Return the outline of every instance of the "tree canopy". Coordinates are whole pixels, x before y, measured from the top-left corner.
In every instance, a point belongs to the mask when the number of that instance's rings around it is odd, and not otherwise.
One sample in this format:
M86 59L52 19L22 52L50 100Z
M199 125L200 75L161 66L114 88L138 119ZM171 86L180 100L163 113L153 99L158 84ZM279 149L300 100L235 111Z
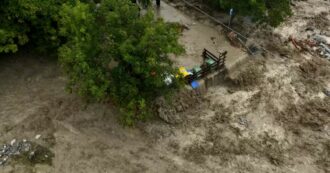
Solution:
M256 20L270 24L272 26L276 26L280 24L287 16L291 15L290 0L207 0L211 5L224 10L228 10L231 8L233 8L236 14L251 16L252 17Z
M58 30L59 12L65 3L74 4L79 1L79 0L1 0L0 3L0 53L4 52L5 53L15 52L19 49L17 48L28 43L32 44L40 50L47 50L56 49L61 43L61 39L58 34ZM95 2L92 0L80 0L80 2L92 4ZM150 0L144 0L140 2L145 5L150 4ZM95 0L96 3L101 2L101 0Z
M166 23L162 20L155 18L150 10L146 15L141 15L138 5L132 0L46 0L42 1L28 0L1 0L0 5L0 53L16 52L19 46L27 43L32 44L41 49L58 50L59 61L69 79L68 86L69 91L76 92L90 101L112 101L122 109L122 119L125 124L131 125L137 120L142 120L151 115L151 106L154 99L159 96L165 94L179 86L179 80L170 75L176 73L167 55L172 53L177 54L182 52L183 48L178 44L179 30L175 24ZM164 80L170 76L173 81L172 86L167 86ZM143 0L141 4L146 5L150 4L150 0Z
M123 112L123 119L126 124L131 124L136 120L144 119L151 113L150 106L156 97L162 95L178 84L174 81L173 86L169 87L164 83L164 79L169 75L174 73L175 69L172 67L172 63L167 57L169 53L180 53L184 49L178 44L179 30L175 25L166 23L164 21L156 19L151 12L141 17L139 10L135 4L128 0L105 0L98 6L82 3L78 3L74 5L65 4L60 13L60 34L67 38L67 42L59 50L60 61L64 68L70 79L69 88L73 90L77 90L79 94L98 101L110 98L122 108ZM112 62L115 66L111 67Z
M34 40L29 43L33 43L41 48L45 48L44 45L46 45L53 48L59 46L59 43L56 26L56 22L58 19L58 13L62 4L66 0L46 0L42 1L28 0L1 0L0 3L0 53L3 52L7 53L10 52L16 52L19 45L23 45L32 40Z
M135 121L144 119L151 115L151 106L156 97L166 94L180 86L180 78L174 77L177 70L173 67L168 54L178 54L184 51L182 47L178 42L180 28L175 24L167 23L155 17L151 10L142 15L137 4L132 0L23 0L1 0L0 5L0 53L16 52L19 46L29 43L41 50L58 50L59 61L69 80L67 90L76 92L91 101L112 101L122 109L122 119L125 124L132 125ZM239 13L253 16L260 20L266 20L273 25L278 25L290 11L288 0L208 0L216 3L223 9L235 8ZM164 81L170 77L173 85L168 86ZM151 0L143 0L142 3L146 5L150 4Z

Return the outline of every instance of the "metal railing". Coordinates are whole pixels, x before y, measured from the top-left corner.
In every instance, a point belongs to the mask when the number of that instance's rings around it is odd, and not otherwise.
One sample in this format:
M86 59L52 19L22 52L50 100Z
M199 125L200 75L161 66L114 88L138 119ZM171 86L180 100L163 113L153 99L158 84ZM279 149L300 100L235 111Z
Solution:
M220 53L219 57L217 57L209 51L206 49L205 48L202 54L203 58L203 63L200 67L200 71L196 72L192 72L192 75L189 75L185 77L187 83L191 83L192 81L197 80L206 76L212 72L224 69L225 67L225 63L226 59L227 51ZM210 64L207 63L207 60L210 59L214 61L214 63Z

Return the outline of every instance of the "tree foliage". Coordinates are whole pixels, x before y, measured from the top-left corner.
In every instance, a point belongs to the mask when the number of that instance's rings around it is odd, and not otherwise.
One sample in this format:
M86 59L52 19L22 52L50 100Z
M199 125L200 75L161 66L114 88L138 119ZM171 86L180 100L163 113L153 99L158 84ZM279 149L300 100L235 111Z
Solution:
M224 10L228 10L232 7L236 12L236 14L252 16L255 20L259 20L260 21L265 22L273 26L276 26L280 24L287 16L291 15L290 0L207 0L208 2L209 3Z
M1 0L0 5L0 53L16 52L19 46L31 42L38 48L45 48L58 49L60 62L69 79L68 87L69 91L76 91L90 100L101 101L111 100L121 107L123 120L126 124L131 125L137 120L142 120L150 115L152 103L156 97L168 93L179 86L181 82L173 76L173 83L170 87L165 84L164 80L174 74L177 69L173 68L172 63L167 56L172 53L178 54L184 50L178 43L179 31L175 24L166 23L160 19L156 19L150 11L143 16L133 0L22 0ZM233 8L241 14L253 16L257 19L267 21L273 25L277 25L291 12L288 0L209 0L224 9ZM150 4L151 0L141 0L142 4L146 5Z
M34 44L39 46L46 45L50 47L55 47L59 45L59 41L57 35L56 21L58 20L58 12L64 0L43 0L45 1L37 0L0 0L0 53L3 52L7 53L10 52L16 52L19 45L23 45L32 40Z
M178 28L171 24L166 23L161 20L156 20L151 12L141 16L138 7L129 0L104 0L100 5L96 6L92 4L78 3L74 5L70 4L65 4L60 13L60 31L61 35L67 38L67 43L62 46L59 51L60 61L69 77L70 81L69 85L69 89L78 91L79 94L98 101L103 100L111 99L122 108L123 114L123 120L125 124L132 125L135 121L144 119L150 115L150 105L157 96L162 95L171 90L163 81L168 75L173 74L175 70L172 66L172 62L167 57L169 53L179 53L183 51L182 47L178 44L177 40L179 36ZM178 81L174 81L173 87L178 86ZM111 67L111 63L116 65Z
M105 101L110 100L116 103L122 109L123 121L130 126L137 120L142 120L150 115L152 102L157 96L166 94L179 85L179 81L174 77L171 88L165 84L164 79L177 71L172 67L172 63L167 56L171 53L179 54L184 49L178 44L179 30L176 26L155 18L151 12L141 16L138 6L133 0L28 0L1 0L0 5L0 53L16 52L19 46L28 43L35 45L34 47L42 48L46 45L51 50L58 49L59 61L69 78L68 89L74 91L90 100L97 101ZM141 4L146 5L150 4L151 0L142 0Z

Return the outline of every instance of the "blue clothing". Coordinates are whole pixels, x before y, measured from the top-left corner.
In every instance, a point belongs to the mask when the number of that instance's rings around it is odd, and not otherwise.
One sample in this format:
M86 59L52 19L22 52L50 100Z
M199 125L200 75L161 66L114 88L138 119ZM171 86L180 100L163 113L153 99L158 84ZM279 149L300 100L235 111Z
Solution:
M192 81L191 83L191 87L194 89L196 89L200 87L200 84L196 81Z

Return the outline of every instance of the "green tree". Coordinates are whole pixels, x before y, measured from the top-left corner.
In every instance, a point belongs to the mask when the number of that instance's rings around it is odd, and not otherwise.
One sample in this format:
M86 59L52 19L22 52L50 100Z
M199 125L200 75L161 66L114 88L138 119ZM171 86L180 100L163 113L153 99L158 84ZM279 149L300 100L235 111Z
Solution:
M286 17L292 15L292 12L290 6L290 0L271 0L266 1L267 14L265 16L265 20L269 21L270 25L274 26L278 26L281 22L285 20Z
M62 0L46 0L42 1L30 0L2 0L0 3L0 53L3 52L7 53L10 52L15 52L18 50L18 46L26 44L29 40L33 40L32 43L39 46L46 45L50 47L55 47L59 45L59 40L57 36L57 32L56 23L58 16L58 12L63 2Z
M208 0L208 3L227 11L231 8L233 8L234 9L236 14L243 15L252 16L255 20L268 23L272 26L276 26L280 24L281 22L285 20L286 17L291 15L292 14L290 6L290 0Z
M150 6L151 4L151 0L140 0L140 3L145 6Z
M138 6L130 0L45 0L1 0L0 5L0 53L16 52L19 46L27 43L33 44L38 48L42 48L46 45L47 50L53 50L58 48L60 62L69 79L68 89L77 92L89 100L100 101L106 101L110 99L120 106L123 113L123 122L131 126L136 120L141 120L150 115L152 102L158 96L168 93L179 86L179 79L173 78L173 83L170 87L165 84L164 79L174 74L176 70L172 67L172 63L167 56L171 53L179 54L184 49L178 44L179 30L175 24L170 24L155 18L151 12L141 16ZM150 0L143 0L143 4L150 4Z
M177 54L182 52L183 48L178 44L179 30L174 24L169 24L154 17L152 12L148 12L145 16L141 16L138 7L129 0L103 0L100 5L96 6L92 4L78 3L75 5L69 4L65 4L60 13L61 19L59 23L61 35L67 38L67 42L59 49L60 61L70 79L69 85L69 89L76 91L81 95L97 101L106 100L110 99L120 106L123 114L122 119L125 124L131 125L137 120L143 120L151 115L151 107L152 103L156 97L168 93L179 85L179 81L173 77L173 85L170 87L164 83L164 79L177 70L172 67L172 63L168 58L168 54L173 53ZM115 62L116 65L111 67L109 65Z

